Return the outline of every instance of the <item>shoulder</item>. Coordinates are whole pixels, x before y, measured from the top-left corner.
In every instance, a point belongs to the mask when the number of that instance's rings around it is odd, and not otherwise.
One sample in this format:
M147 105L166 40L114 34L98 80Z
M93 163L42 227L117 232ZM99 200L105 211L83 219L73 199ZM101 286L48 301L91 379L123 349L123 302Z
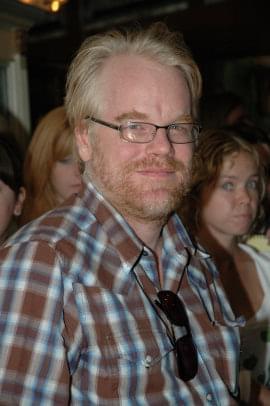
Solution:
M270 252L264 252L258 251L255 247L251 246L248 244L239 244L239 247L252 258L256 265L258 265L258 264L264 268L266 267L269 268L270 260Z
M76 196L74 196L62 205L48 212L36 219L26 224L13 235L4 245L7 246L32 241L39 241L48 242L52 245L55 245L60 241L64 239L76 239L79 233L84 231L87 225L88 229L95 220L95 218L83 204L80 198Z
M256 235L252 235L246 242L247 245L252 247L256 249L259 252L265 252L270 254L270 244L268 238L264 235L258 234L254 234Z
M10 238L1 249L2 262L8 258L11 264L11 258L20 258L26 263L27 261L31 262L36 261L49 264L55 261L70 262L74 259L75 254L79 260L79 256L83 256L85 252L90 245L89 240L94 241L97 230L97 221L90 211L81 201L80 197L74 197L74 199L68 201L63 205L49 212L37 219L25 225Z

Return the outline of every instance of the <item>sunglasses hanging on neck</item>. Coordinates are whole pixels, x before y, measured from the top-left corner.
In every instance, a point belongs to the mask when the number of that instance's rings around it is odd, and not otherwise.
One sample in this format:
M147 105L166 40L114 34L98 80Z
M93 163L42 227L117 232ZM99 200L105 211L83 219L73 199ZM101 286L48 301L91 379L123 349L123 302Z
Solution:
M177 294L169 290L162 290L157 293L158 300L155 300L155 304L159 307L173 326L183 327L184 333L182 337L176 339L173 328L171 330L172 334L168 335L173 347L176 358L179 378L184 381L188 381L192 379L196 376L198 369L198 362L197 351L193 341L191 331L187 314L183 303Z
M168 337L172 345L176 360L179 378L184 381L188 381L192 379L196 376L198 369L198 357L196 348L193 340L188 317L183 303L177 294L169 290L161 290L157 292L157 298L153 302L146 292L135 271L134 273L135 277L144 294L162 322L166 329ZM178 293L186 270L190 261L190 254L187 250L188 256L187 262L181 274L177 290ZM179 339L175 337L173 326L181 327L183 333ZM160 313L159 310L165 315L171 326L169 328L168 324L164 319Z

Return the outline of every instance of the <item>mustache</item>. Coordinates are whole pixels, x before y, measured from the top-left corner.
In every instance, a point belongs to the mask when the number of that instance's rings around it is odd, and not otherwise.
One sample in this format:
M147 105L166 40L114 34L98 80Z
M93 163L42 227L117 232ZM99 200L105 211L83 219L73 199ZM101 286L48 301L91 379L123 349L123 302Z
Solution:
M170 157L160 158L162 157L158 157L152 156L154 157L147 157L137 161L130 163L129 162L126 166L126 170L128 171L139 170L156 169L160 169L172 171L177 171L182 170L185 168L184 164L180 161L176 161L176 160Z

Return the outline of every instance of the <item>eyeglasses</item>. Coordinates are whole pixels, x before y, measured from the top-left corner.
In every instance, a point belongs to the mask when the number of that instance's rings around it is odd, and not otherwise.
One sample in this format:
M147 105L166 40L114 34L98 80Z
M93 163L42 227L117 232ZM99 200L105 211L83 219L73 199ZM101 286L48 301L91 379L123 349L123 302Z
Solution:
M86 119L89 119L94 122L107 127L111 128L120 132L120 138L128 142L135 143L150 143L154 138L156 134L158 129L165 129L168 139L171 143L178 144L184 144L196 142L201 129L200 125L195 123L174 123L164 126L160 126L150 123L128 121L128 122L118 125L112 124L99 119L93 117L87 116Z
M186 334L180 338L176 339L174 334L169 337L172 343L177 362L179 378L184 381L188 381L194 378L198 370L198 364L197 351L194 344L186 311L184 305L179 297L174 292L167 290L160 290L157 294L159 300L155 300L156 305L162 310L172 325L180 326L185 328Z

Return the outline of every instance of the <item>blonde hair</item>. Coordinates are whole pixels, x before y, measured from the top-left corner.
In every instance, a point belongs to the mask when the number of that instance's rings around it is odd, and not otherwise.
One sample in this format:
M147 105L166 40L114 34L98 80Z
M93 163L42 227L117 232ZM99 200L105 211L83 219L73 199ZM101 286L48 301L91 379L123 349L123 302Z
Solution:
M198 104L201 93L201 76L198 68L180 33L173 32L169 31L166 25L162 23L156 23L151 25L148 29L137 29L121 31L117 30L95 35L88 38L84 41L70 66L67 78L66 95L65 103L69 119L72 127L79 125L80 121L87 116L98 114L100 107L98 87L99 83L99 76L105 62L110 56L124 54L141 55L152 59L166 66L176 66L185 77L191 95L192 111L193 118L197 118L197 112Z
M21 224L24 224L49 210L53 209L57 204L56 194L52 186L50 178L52 169L55 162L63 159L73 153L74 138L67 119L65 109L62 105L52 110L41 119L36 128L26 154L24 168L24 183L27 192L22 214L21 219Z

